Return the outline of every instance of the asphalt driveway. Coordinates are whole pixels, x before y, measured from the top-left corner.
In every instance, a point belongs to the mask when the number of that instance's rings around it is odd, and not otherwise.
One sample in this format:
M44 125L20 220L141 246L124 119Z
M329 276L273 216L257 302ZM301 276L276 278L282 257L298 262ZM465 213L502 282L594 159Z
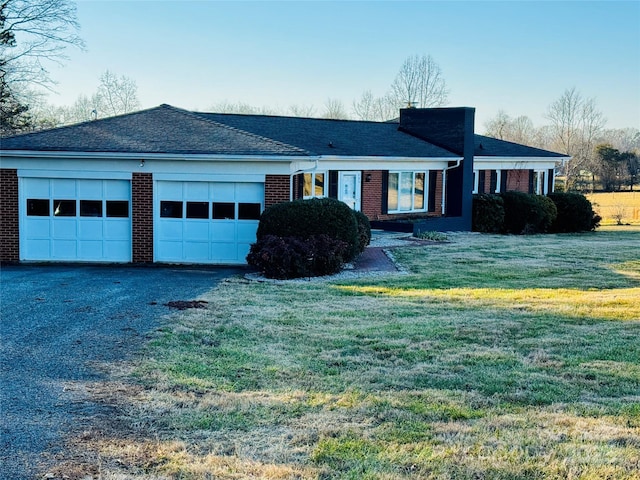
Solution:
M74 382L100 380L105 375L95 366L101 362L119 361L135 354L150 333L159 326L170 310L165 304L171 301L192 300L212 288L222 279L243 271L235 268L175 268L153 267L60 265L32 266L2 266L0 277L0 480L34 479L38 473L37 466L50 464L63 447L64 437L81 423L82 418L94 414L95 405L78 400L77 393L69 390L68 385Z

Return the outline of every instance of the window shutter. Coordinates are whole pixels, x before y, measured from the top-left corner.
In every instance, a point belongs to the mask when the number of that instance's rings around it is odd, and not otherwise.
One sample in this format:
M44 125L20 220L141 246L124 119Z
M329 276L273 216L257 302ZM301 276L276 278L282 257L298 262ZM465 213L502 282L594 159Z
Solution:
M295 176L295 183L296 181L295 189L296 195L295 193L295 198L298 199L302 199L304 194L303 192L304 184L304 174L299 174Z
M329 171L329 197L332 198L337 199L338 197L338 171Z
M485 190L486 171L484 170L479 170L478 173L478 193L481 194L486 193Z
M388 189L389 171L382 171L382 187L381 210L381 214L388 214Z
M491 170L490 173L490 189L489 193L494 194L492 193L496 193L497 183L497 171L495 170Z
M530 194L534 193L534 170L529 170L528 185L528 193Z
M502 193L507 191L508 171L509 170L501 170L501 185L500 189Z
M429 191L428 198L428 212L435 212L436 196L436 191L437 179L438 171L429 171L429 180L428 187Z
M548 172L547 177L548 189L548 193L552 193L553 192L554 180L554 169L549 169Z

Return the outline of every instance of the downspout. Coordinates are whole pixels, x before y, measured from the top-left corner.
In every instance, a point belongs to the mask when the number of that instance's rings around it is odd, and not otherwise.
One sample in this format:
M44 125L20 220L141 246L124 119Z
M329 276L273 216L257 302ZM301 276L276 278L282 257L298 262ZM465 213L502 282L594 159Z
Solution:
M442 182L442 195L441 208L442 216L445 216L446 191L446 172L451 169L458 168L462 162L463 158L461 158L456 160L456 164L452 166L447 167L442 170L443 179Z
M294 176L303 173L308 173L315 172L318 168L319 157L314 158L314 166L308 169L301 169L294 172L290 174L290 201L293 201L293 182Z

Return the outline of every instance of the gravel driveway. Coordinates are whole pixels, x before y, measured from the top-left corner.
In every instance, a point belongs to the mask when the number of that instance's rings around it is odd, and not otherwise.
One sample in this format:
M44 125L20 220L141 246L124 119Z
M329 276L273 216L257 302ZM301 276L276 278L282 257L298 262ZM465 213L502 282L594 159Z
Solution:
M37 479L38 465L46 467L63 448L63 438L99 408L88 401L78 401L77 394L64 387L79 381L97 381L104 377L95 367L96 363L123 360L143 344L147 334L159 326L163 315L169 314L170 309L163 305L170 301L192 300L212 288L222 279L243 270L232 268L173 268L151 267L58 265L33 266L3 266L0 272L1 293L0 298L0 480Z

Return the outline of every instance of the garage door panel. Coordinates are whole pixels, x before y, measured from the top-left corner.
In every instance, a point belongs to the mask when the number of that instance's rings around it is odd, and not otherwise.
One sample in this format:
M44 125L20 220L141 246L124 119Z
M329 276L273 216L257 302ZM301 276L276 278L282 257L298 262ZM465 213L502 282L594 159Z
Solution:
M52 257L55 259L69 260L73 260L77 259L78 255L77 247L77 243L76 239L70 240L57 239L52 241Z
M52 187L52 193L54 198L65 199L72 199L76 198L76 180L64 179L51 179Z
M131 203L130 181L125 180L40 178L21 178L20 193L21 210L20 225L21 259L41 261L53 260L76 261L131 261L131 217L127 207ZM112 201L127 202L123 208L108 208ZM46 201L50 208L38 208L40 204L32 199Z
M47 259L51 257L50 244L51 244L50 240L47 235L47 239L34 239L27 243L25 250L25 254L26 258L43 259Z
M77 194L78 198L85 200L100 200L104 197L103 186L103 180L77 180Z
M100 240L80 240L78 243L78 253L80 258L103 258L103 242Z
M52 239L73 239L77 238L78 234L77 229L77 222L75 218L56 218L52 220Z
M23 184L24 188L24 194L25 198L48 198L51 196L50 185L50 180L42 178L29 178L24 180Z
M184 223L184 233L185 239L208 242L209 236L210 222L206 220L202 221L188 221Z
M107 219L104 223L104 238L111 240L119 240L123 241L128 242L131 234L130 227L130 223L128 219Z
M78 222L78 238L81 240L101 240L103 237L103 221L100 219L84 219Z
M112 200L129 200L131 196L130 189L131 191L130 182L127 180L113 180L104 183L104 192L105 198Z
M30 238L37 239L47 239L51 236L50 225L51 222L49 218L30 218L24 222L22 226L25 234Z
M251 216L256 216L254 210L259 213L264 203L264 183L204 182L176 181L162 180L156 183L157 194L154 205L155 261L203 263L244 263L250 244L254 242L258 221L251 218L247 220L246 205L252 205ZM186 207L170 215L161 208L171 202L179 202Z
M165 200L182 200L183 196L183 186L181 182L166 182L158 182L157 192L160 199Z
M258 222L239 221L237 225L237 238L238 242L246 242L251 243L255 242L256 237L256 233L258 226Z

